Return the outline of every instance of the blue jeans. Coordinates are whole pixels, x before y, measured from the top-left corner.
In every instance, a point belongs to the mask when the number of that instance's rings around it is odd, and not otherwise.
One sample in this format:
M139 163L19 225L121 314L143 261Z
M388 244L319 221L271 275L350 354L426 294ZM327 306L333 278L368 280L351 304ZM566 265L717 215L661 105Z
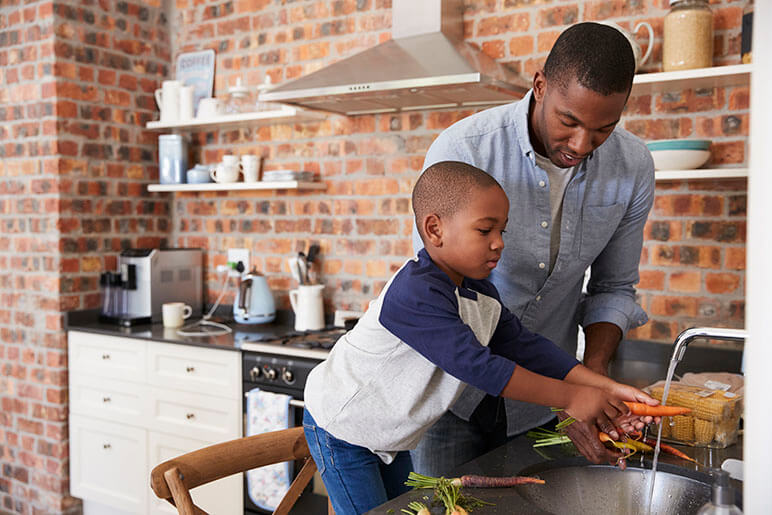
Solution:
M448 477L457 467L498 447L508 441L505 410L503 402L498 398L489 395L485 397L468 422L448 411L426 432L415 449L410 452L417 473L436 477L443 476Z
M317 425L308 411L304 410L303 427L311 454L318 468L336 515L360 515L411 489L403 484L412 470L412 463L409 452L405 451L398 452L391 464L385 465L378 456L367 449L336 438Z

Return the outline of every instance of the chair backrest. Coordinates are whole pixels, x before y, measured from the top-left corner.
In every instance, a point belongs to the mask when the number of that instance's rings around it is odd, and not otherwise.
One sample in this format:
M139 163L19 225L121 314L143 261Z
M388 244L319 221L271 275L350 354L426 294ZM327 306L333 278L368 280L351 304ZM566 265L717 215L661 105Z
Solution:
M176 506L180 515L198 515L206 513L193 503L189 490L201 485L241 472L280 462L305 459L305 463L277 508L275 514L287 514L314 474L316 467L311 457L302 427L296 427L238 439L206 447L177 457L157 465L151 472L151 486L157 497L164 499Z

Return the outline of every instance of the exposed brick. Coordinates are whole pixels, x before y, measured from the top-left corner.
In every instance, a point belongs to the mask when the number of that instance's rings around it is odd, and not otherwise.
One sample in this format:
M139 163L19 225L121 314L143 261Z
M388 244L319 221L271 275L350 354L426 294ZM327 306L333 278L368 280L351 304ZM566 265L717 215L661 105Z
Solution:
M706 288L708 292L716 294L724 294L736 292L740 284L740 278L737 274L723 273L707 273L705 279Z

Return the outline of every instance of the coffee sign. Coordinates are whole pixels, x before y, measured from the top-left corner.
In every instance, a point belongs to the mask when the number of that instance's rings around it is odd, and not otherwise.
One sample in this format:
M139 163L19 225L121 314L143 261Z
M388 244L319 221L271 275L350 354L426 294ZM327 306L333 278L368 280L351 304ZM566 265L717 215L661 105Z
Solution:
M188 86L193 86L193 105L198 107L200 99L212 97L213 91L213 86L215 62L215 51L211 49L201 51L184 53L178 56L176 63L176 80Z

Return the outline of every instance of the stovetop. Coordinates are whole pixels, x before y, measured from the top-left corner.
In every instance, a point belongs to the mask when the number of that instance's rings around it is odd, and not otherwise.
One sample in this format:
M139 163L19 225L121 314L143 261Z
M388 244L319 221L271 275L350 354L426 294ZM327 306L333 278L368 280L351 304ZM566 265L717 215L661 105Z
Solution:
M328 328L317 331L295 332L294 331L279 335L272 339L265 339L265 337L245 332L239 332L237 328L233 333L234 339L243 351L258 352L288 356L301 357L324 360L335 343L347 330L340 328Z

